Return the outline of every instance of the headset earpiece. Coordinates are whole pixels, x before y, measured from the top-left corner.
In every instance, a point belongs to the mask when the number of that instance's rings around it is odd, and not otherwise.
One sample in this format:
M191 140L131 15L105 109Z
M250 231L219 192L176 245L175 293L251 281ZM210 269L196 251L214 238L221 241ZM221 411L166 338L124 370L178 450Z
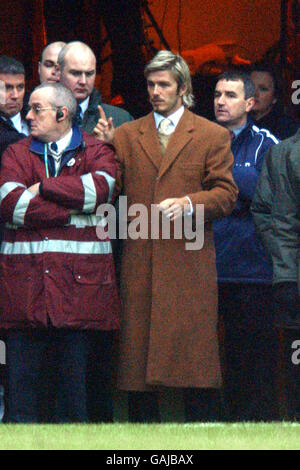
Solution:
M58 109L56 115L56 119L57 121L62 118L64 117L64 112L60 109Z

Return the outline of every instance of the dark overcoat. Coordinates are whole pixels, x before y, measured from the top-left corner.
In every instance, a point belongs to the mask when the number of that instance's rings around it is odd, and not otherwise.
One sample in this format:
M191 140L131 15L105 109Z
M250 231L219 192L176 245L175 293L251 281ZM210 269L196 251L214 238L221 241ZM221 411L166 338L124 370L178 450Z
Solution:
M186 250L186 239L132 239L128 237L124 244L121 273L121 294L123 306L119 367L119 386L125 390L145 390L158 385L177 387L219 387L221 382L217 334L217 284L214 243L211 222L215 218L228 215L233 209L237 196L237 189L232 178L233 157L231 153L229 132L217 125L186 110L169 141L164 157L161 151L153 114L123 125L116 130L114 142L119 166L119 185L127 199L128 208L136 203L145 204L150 215L151 204L157 204L167 198L189 195L196 214L196 204L204 204L205 218L204 244L201 250ZM133 223L130 216L127 223Z

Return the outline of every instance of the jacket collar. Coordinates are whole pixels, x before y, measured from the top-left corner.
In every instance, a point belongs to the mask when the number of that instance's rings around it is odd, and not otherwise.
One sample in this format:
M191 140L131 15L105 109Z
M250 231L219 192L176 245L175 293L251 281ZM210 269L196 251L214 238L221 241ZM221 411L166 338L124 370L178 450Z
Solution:
M292 139L295 141L293 142L296 142L300 140L300 126L298 130L294 135L293 137L292 135Z
M102 100L101 95L97 89L95 88L94 88L90 96L89 105L87 111L88 112L93 112L97 111L98 113L98 107L99 103L100 105L102 104Z
M64 153L75 150L76 149L81 146L83 147L85 146L80 128L76 125L73 125L72 129L73 131L72 137L71 141L69 145L65 150ZM44 153L44 142L38 140L34 138L32 138L32 139L29 150L34 153L41 155L45 154Z
M246 125L238 135L233 139L232 144L233 144L239 141L239 140L244 138L246 134L248 134L251 130L251 129L254 124L253 120L250 118L248 118L247 123Z

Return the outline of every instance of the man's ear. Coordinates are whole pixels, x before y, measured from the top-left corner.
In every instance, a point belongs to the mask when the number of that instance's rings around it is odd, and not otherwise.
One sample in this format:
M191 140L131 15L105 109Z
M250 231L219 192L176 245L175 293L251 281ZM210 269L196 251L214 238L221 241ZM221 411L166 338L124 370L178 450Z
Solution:
M181 98L186 92L187 90L187 87L186 86L182 86L181 88L180 86L178 93Z
M253 97L251 97L246 100L246 112L249 113L253 107L255 103L255 98Z

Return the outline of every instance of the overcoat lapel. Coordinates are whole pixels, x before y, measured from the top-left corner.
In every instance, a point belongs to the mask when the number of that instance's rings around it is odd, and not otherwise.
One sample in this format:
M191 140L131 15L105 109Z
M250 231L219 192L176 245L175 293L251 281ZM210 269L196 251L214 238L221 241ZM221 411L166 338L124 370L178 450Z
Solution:
M152 162L157 169L159 170L162 157L159 140L158 137L158 133L155 124L153 112L145 117L142 121L139 130L140 133L138 139L143 149L147 156Z
M194 122L192 113L185 109L184 113L181 118L173 134L172 134L165 152L165 154L160 167L158 178L162 177L173 163L178 156L182 150L192 138L192 131L194 127Z
M194 128L193 114L186 109L177 126L175 131L172 135L163 158L160 146L157 129L156 128L154 118L152 113L145 117L142 121L139 130L140 134L138 139L145 153L159 171L159 178L165 173L183 149L192 138L192 131Z

